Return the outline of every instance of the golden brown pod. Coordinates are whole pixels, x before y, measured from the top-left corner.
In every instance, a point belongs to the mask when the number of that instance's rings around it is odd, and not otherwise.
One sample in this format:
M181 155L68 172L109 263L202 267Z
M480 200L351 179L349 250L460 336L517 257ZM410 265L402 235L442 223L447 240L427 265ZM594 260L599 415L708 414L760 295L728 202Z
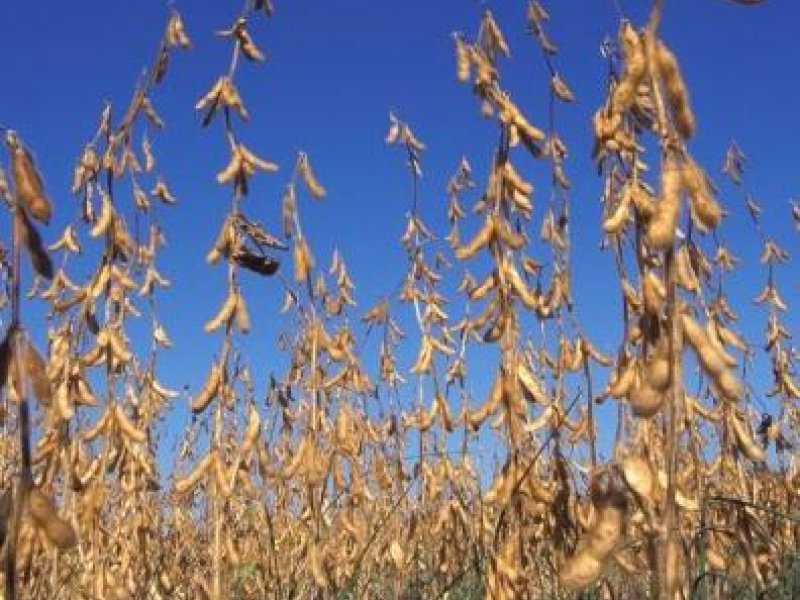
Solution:
M176 478L174 487L175 492L181 496L193 490L204 476L212 464L213 455L210 453L206 455L188 475L182 478Z
M210 403L218 394L222 380L222 368L216 363L212 365L208 378L202 388L195 398L191 401L191 410L196 414L204 411Z
M627 396L636 381L638 359L625 356L620 361L613 372L606 388L606 394L619 399Z
M628 400L630 404L634 415L641 418L650 418L656 415L662 409L666 397L664 393L652 387L648 382L645 376L640 372L637 376L637 380L631 388L628 394Z
M184 24L181 15L173 9L167 26L167 30L165 36L165 40L168 46L175 47L183 49L187 49L191 47L191 42L186 32Z
M91 442L98 438L101 434L107 430L109 425L112 421L112 413L111 408L108 408L98 420L96 424L90 428L83 431L80 438L87 442Z
M240 450L240 455L244 457L248 454L251 449L256 445L259 437L261 425L261 420L258 411L254 405L250 404L248 408L248 415L245 433Z
M321 199L326 196L326 191L317 178L315 173L310 164L308 157L305 153L300 153L300 156L298 160L298 171L304 184L312 197L316 199Z
M495 220L488 214L482 227L471 241L465 245L458 248L455 253L456 257L460 260L465 260L474 256L494 239L496 235Z
M570 88L560 75L556 73L551 77L551 90L554 95L564 102L571 103L569 102L574 102L575 98L574 94Z
M130 419L125 411L120 404L115 404L115 420L123 436L133 443L143 443L147 441L147 432L138 428Z
M245 300L241 293L237 291L236 294L237 298L234 316L234 320L239 331L243 333L248 333L251 327L251 323L249 314Z
M653 271L648 271L644 276L642 280L642 297L646 313L653 317L660 316L666 297L666 286L660 277Z
M294 260L294 267L295 279L297 283L307 283L311 271L314 267L315 262L309 246L304 238L300 238L295 241L293 252Z
M230 288L224 302L216 315L206 322L204 329L208 334L224 326L228 327L232 319L236 316L238 303L239 299L239 295L234 288Z
M603 229L606 234L615 235L619 233L628 221L630 217L631 197L631 193L623 193L618 203L612 212L603 220Z
M764 448L752 437L748 425L744 423L736 416L732 416L730 419L731 426L734 434L736 445L739 451L750 460L757 463L765 462L766 454Z
M22 352L22 360L24 371L28 378L35 396L43 407L50 407L53 395L51 385L47 373L47 365L45 360L29 340L23 338L19 340Z
M481 408L473 411L468 411L465 415L466 422L473 431L477 431L486 419L495 412L502 403L503 399L503 375L500 372L496 377L488 397Z
M236 36L241 50L246 58L254 62L261 62L265 60L265 55L258 47L247 30L243 27L237 29Z
M666 97L675 121L676 128L683 139L688 139L693 136L696 128L696 120L689 101L688 91L682 77L677 59L664 43L659 40L656 49L656 64L665 87Z
M690 202L690 213L693 223L703 233L716 229L723 216L722 208L714 197L705 172L691 159L687 157L682 170L684 185L688 193Z
M640 501L651 500L654 492L654 484L655 480L652 468L646 459L634 454L625 457L622 462L622 472L625 482Z
M52 206L50 201L45 195L41 178L36 168L32 157L13 133L9 133L6 138L11 152L12 172L18 201L33 218L46 224L49 223L52 213Z
M30 514L35 524L42 529L48 540L61 550L65 550L71 548L77 544L77 536L71 525L59 516L51 500L37 488L33 487L29 492L28 499L28 506Z
M472 64L468 47L462 36L458 34L454 36L456 52L457 74L457 79L461 82L466 82L470 80L472 71Z
M90 236L96 238L106 234L113 221L115 216L115 212L110 198L107 194L103 194L101 198L101 206L100 213L90 231Z
M615 88L611 101L611 109L615 115L619 115L630 109L634 102L637 88L644 76L646 69L646 61L643 42L639 34L630 23L625 21L620 30L620 44L625 60L625 73Z
M594 502L595 516L593 523L579 543L577 552L564 563L559 571L559 580L566 591L577 591L593 584L602 574L606 560L613 554L623 534L625 522L626 510L625 496L613 491Z
M664 164L661 176L662 193L654 212L647 224L645 236L649 246L654 250L664 251L672 247L675 237L675 232L678 225L680 214L681 195L683 187L681 170L674 160L667 160Z
M685 338L696 352L701 363L704 368L712 377L716 377L725 370L725 365L723 359L715 350L707 336L705 331L697 322L694 318L689 315L683 315L681 319Z

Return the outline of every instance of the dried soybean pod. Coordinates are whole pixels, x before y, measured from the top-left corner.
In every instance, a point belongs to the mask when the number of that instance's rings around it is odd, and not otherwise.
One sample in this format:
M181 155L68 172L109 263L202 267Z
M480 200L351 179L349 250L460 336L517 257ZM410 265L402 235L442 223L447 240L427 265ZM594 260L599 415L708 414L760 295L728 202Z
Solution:
M738 416L731 416L730 420L735 437L736 445L740 452L750 460L757 463L761 463L765 460L766 456L764 449L753 438L750 432L748 425L739 420Z
M28 498L28 506L30 514L35 524L43 530L48 540L61 550L69 549L77 544L77 536L70 524L59 516L50 499L36 487L30 490Z
M254 405L250 404L248 407L248 414L245 434L243 440L240 450L240 456L245 457L256 444L259 437L261 425L261 420L258 411Z
M704 328L701 327L694 318L689 315L683 315L681 319L685 338L694 350L702 366L712 379L716 381L719 377L727 368L723 358L716 350L709 339Z
M691 108L687 89L682 77L677 59L664 43L659 40L656 49L656 65L665 87L666 95L679 134L685 139L692 137L696 128L696 120Z
M646 459L634 454L625 457L622 462L622 472L625 482L640 501L652 500L654 488L654 478L651 466Z
M483 225L473 239L467 244L458 248L455 253L456 257L460 260L465 260L470 258L487 245L496 237L496 231L495 220L488 214Z
M661 313L666 299L666 286L658 274L653 271L648 271L644 276L642 280L642 297L646 313L654 317L658 317Z
M189 49L191 46L191 41L186 31L184 23L179 13L173 9L168 24L165 39L168 46L173 47L177 47L183 49Z
M315 262L308 245L304 238L298 238L295 243L293 251L295 280L298 284L307 282L311 271L314 267Z
M714 197L706 174L691 158L687 158L683 166L682 172L684 185L688 193L690 202L690 212L693 223L702 232L707 232L716 229L724 213L722 208Z
M44 193L42 180L35 166L33 158L20 142L15 133L9 132L6 139L11 152L12 170L17 197L19 202L30 214L33 218L47 224L50 220L52 213L52 207L51 203Z
M209 453L198 463L194 470L185 477L176 479L174 487L175 491L178 495L182 495L192 490L200 481L205 475L208 470L212 465L212 462L215 455Z
M208 377L203 387L195 398L191 401L191 410L196 414L203 412L210 403L218 394L222 378L222 369L216 362L212 367Z
M242 294L237 291L237 295L236 308L234 312L234 321L239 330L243 333L248 333L250 329L251 325L250 317L247 308L246 302Z
M579 543L577 552L564 563L559 571L559 579L563 587L569 591L578 591L591 585L599 578L603 571L605 563L614 552L623 534L627 510L625 496L621 493L612 490L593 502L595 515L594 521Z
M133 443L143 443L147 441L147 433L145 430L138 428L128 416L120 404L115 404L115 419L120 431L125 437L129 441Z
M467 82L471 78L472 66L469 49L466 42L460 34L455 34L454 38L456 50L457 74L457 79L461 82Z
M618 115L627 111L633 104L636 97L636 91L644 76L646 69L646 62L643 42L639 34L627 20L622 26L619 34L621 47L626 61L624 74L614 90L612 98L611 105L614 114Z
M638 359L626 359L624 362L620 361L616 367L608 384L606 389L606 393L615 398L622 398L627 396L637 380L638 364Z
M603 228L604 232L610 235L616 235L621 231L624 225L628 222L629 218L631 202L631 193L623 193L618 203L614 209L603 221Z
M561 100L565 102L573 102L575 98L574 94L567 84L560 75L556 73L551 78L551 91Z
M316 199L322 199L326 194L326 190L319 182L310 164L307 154L301 152L298 162L298 170L305 185L311 196Z
M22 345L24 352L22 358L27 376L30 381L34 393L42 406L49 407L52 402L52 388L47 373L47 363L41 355L29 340L23 338Z
M628 399L634 415L640 418L650 418L656 415L661 409L664 404L665 398L665 394L651 386L641 372L637 376L637 380L631 388L628 395Z
M590 586L599 578L603 570L603 563L587 552L578 552L564 563L558 573L559 580L565 591L573 592L581 590Z
M671 380L671 365L667 353L663 352L657 352L646 364L645 378L649 386L658 391L662 392L666 392L669 387Z
M593 556L599 560L604 560L612 554L622 536L625 524L626 508L626 498L622 493L611 492L595 503L595 522L589 531L586 541L586 550Z
M242 249L233 255L233 260L240 266L248 270L263 276L271 276L278 272L281 263L272 257L256 255L246 249Z
M28 218L24 210L16 210L14 213L20 229L22 240L30 258L32 266L35 272L46 279L51 280L54 274L51 260L43 244L42 239L38 231Z
M664 163L661 176L662 194L655 208L654 213L648 222L645 234L646 240L653 250L665 251L671 247L674 241L680 213L681 195L683 187L683 181L680 167L674 159L667 159Z
M204 330L208 333L215 331L224 325L227 327L236 313L239 296L235 289L230 288L225 300L216 315L204 324Z

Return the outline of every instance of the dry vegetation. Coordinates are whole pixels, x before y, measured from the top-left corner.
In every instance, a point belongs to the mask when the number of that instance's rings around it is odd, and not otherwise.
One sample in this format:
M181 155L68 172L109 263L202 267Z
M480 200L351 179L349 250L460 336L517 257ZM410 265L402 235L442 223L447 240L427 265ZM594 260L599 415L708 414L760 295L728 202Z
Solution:
M179 13L172 11L155 61L123 113L106 106L94 136L80 154L72 186L82 214L47 248L39 232L54 211L30 152L17 132L6 131L8 177L0 187L13 224L10 255L3 258L10 315L1 348L0 533L4 571L3 598L98 599L427 598L657 598L793 597L797 535L798 355L781 320L788 310L773 275L790 256L763 229L755 200L723 208L713 181L689 153L696 120L678 60L658 31L663 1L655 0L647 24L620 23L617 52L610 52L607 97L593 119L594 160L603 182L603 246L617 267L622 332L615 352L600 351L584 333L573 309L567 150L552 110L546 127L539 129L501 84L500 67L511 49L488 9L475 36L455 35L456 75L476 97L483 117L497 122L499 137L481 185L465 158L447 184L449 231L438 237L422 220L418 186L426 149L408 124L392 114L386 142L402 151L412 185L403 243L408 261L401 286L365 312L356 309L353 283L340 253L320 268L302 226L301 211L327 196L307 154L300 152L281 200L283 231L273 235L245 212L249 182L278 168L246 146L239 135L249 115L235 82L241 65L265 60L253 34L273 9L268 0L253 0L229 29L218 34L231 46L230 65L196 104L203 126L222 128L231 156L216 178L230 189L230 208L206 257L227 296L204 330L220 339L172 465L156 464L161 415L180 395L161 384L157 358L172 343L158 316L156 299L170 283L157 267L164 240L157 213L177 201L157 171L150 138L164 126L153 105L174 54L192 47ZM256 398L253 372L236 341L251 328L241 280L265 276L285 291L287 373L271 382L266 405ZM746 319L764 319L765 340L745 340L736 330L737 313L724 292L738 263L721 229L727 211L748 210L760 241L766 285ZM548 66L552 106L575 100L557 62L544 5L532 0L526 23ZM47 344L36 344L25 325L21 288L28 258L35 278L29 301L48 303ZM526 153L550 166L550 199L540 223L533 222L534 187L516 163ZM616 406L612 457L599 460L596 404ZM405 311L413 318L417 360L405 371L395 356L405 336L397 316ZM71 262L84 244L96 246L98 261L85 282L69 278ZM770 360L774 379L771 390L755 390L746 367L755 360ZM493 471L478 466L479 439L503 449L504 462ZM733 189L743 184L743 154L731 144L724 169ZM127 331L132 320L150 321L151 341L135 345ZM495 348L496 364L469 364L471 348ZM773 415L756 421L751 398L766 393ZM492 380L486 397L472 403L471 381ZM280 269L283 249L291 254L294 269ZM791 214L800 227L800 206Z

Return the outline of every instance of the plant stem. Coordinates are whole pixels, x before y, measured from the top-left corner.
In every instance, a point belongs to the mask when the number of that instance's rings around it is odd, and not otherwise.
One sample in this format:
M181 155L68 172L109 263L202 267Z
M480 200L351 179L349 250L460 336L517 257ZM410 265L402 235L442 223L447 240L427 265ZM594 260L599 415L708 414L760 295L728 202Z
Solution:
M18 422L21 465L20 474L16 492L13 498L12 514L8 538L6 542L5 569L6 600L17 600L16 563L16 548L22 522L22 516L32 481L31 468L30 423L29 406L27 400L25 381L18 381L19 389ZM20 265L21 245L24 234L23 229L24 225L19 207L13 207L11 292L12 318L8 333L10 337L12 360L17 363L21 359L18 348L18 338L21 320L20 286L21 272ZM11 372L22 373L18 363Z

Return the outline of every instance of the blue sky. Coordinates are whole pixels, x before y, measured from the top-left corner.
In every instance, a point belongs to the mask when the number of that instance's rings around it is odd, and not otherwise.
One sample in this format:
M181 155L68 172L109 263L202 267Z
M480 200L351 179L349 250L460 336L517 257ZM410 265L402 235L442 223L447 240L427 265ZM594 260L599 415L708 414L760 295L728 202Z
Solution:
M496 136L492 125L482 119L470 90L456 81L450 32L461 31L474 37L484 3L459 0L388 2L368 1L275 0L277 14L268 22L259 19L250 29L269 58L263 66L243 64L237 81L253 119L238 131L250 149L281 164L281 172L259 178L245 204L246 213L279 231L280 194L298 150L307 151L330 196L322 203L304 202L300 210L318 259L326 262L334 245L341 248L357 286L356 295L362 311L396 285L405 267L399 241L408 204L408 183L402 155L382 142L390 109L410 123L429 148L424 157L423 217L444 234L445 182L464 153L482 182ZM749 9L720 0L667 0L663 36L679 57L700 125L690 150L718 181L727 141L736 139L749 157L747 185L765 208L765 225L788 250L797 254L799 237L790 230L788 198L800 194L797 144L800 134L797 30L800 25L800 4L770 0L762 7ZM0 15L7 25L0 40L5 85L0 98L0 122L17 130L34 150L56 208L56 219L44 237L52 240L76 214L77 204L68 191L75 158L95 128L97 115L105 98L122 110L143 67L150 62L168 13L166 2L75 0L68 2L3 2ZM163 359L163 378L169 385L198 384L220 340L201 331L204 321L215 312L224 295L224 269L207 267L203 259L228 204L228 191L215 183L214 176L228 160L220 128L201 129L193 103L227 67L228 47L212 33L229 25L238 13L240 2L177 2L195 46L192 51L175 55L167 79L152 98L168 127L154 138L159 167L179 199L177 207L159 211L170 242L161 258L162 271L176 283L160 297L161 315L177 347ZM606 327L619 313L611 256L596 251L600 236L599 180L590 160L589 118L602 99L605 66L597 50L605 35L616 33L617 21L611 0L575 0L545 3L551 13L550 35L562 50L555 61L577 96L577 104L558 108L558 126L570 149L575 280L578 315L587 330L607 351L615 347L619 332ZM534 123L545 123L548 79L537 47L524 31L524 1L488 3L509 40L514 58L502 66L502 80ZM246 346L255 366L278 364L275 336L281 293L274 281L251 279L245 288L255 326ZM722 185L724 204L735 214L726 221L722 235L753 269L735 277L743 314L765 277L755 266L759 248L741 212L741 191ZM538 188L538 217L546 201L549 187L541 166L520 157L519 166ZM788 302L798 299L798 278L789 266L778 277ZM643 23L647 2L623 2L635 22ZM763 330L763 312L744 329L758 341ZM788 322L798 332L796 316Z

